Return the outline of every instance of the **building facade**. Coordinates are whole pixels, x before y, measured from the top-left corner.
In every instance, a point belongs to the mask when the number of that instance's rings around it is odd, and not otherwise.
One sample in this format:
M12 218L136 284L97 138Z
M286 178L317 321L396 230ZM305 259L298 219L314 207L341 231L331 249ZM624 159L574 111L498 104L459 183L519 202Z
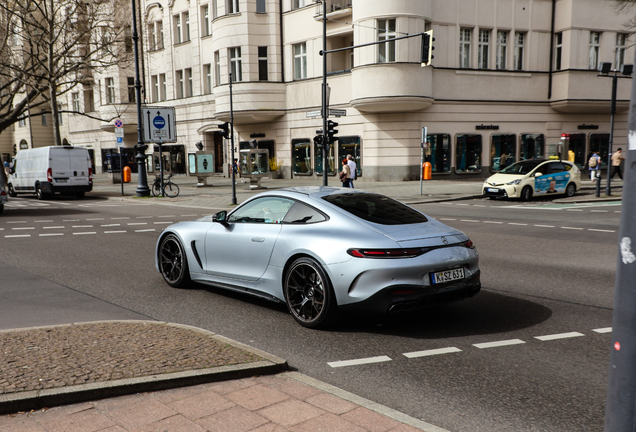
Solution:
M328 155L328 174L336 175L346 154L353 154L359 168L358 175L367 180L414 180L420 177L422 128L428 132L424 157L433 165L433 177L450 178L485 177L517 160L552 156L565 133L578 165L583 166L591 149L607 155L610 130L611 79L598 76L599 62L612 62L612 70L633 62L633 38L628 27L631 14L617 11L615 2L603 0L403 0L399 1L327 0L327 51L386 40L383 44L338 51L326 55L331 108L345 110L347 115L336 119L339 139ZM323 4L302 0L142 0L141 5L142 63L145 103L154 106L176 106L177 142L164 147L173 173L188 173L188 154L195 152L197 141L215 154L215 172L229 173L230 141L221 137L218 124L230 120L230 77L231 72L235 146L237 151L252 140L281 164L284 177L321 177L324 171L322 149L312 141L323 120L313 115L321 109ZM119 68L95 78L89 102L102 119L117 115L126 123L124 143L130 154L137 141L136 113L130 95L132 70ZM116 152L113 124L69 115L67 140L72 144L94 148L98 173L108 153ZM632 79L619 79L613 148L626 147L627 118ZM432 66L421 67L421 38L393 39L432 30L435 36ZM70 106L87 104L86 88L65 102Z

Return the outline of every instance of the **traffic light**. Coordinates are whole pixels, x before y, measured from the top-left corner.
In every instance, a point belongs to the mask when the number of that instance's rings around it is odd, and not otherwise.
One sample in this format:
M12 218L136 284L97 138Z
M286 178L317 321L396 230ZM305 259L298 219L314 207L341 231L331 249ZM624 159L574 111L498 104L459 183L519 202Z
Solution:
M328 120L327 123L327 139L329 144L333 143L338 140L338 137L333 136L338 133L338 130L334 129L334 128L338 126L338 123Z
M320 148L324 147L323 146L323 135L321 134L314 136L313 140L315 145Z
M218 128L221 129L220 135L225 138L229 138L230 137L229 126L229 122L224 122L226 123L220 124L219 123Z
M434 51L434 47L431 42L435 41L433 35L433 29L423 33L422 36L422 47L421 66L424 67L430 65L434 57L432 54L433 49Z

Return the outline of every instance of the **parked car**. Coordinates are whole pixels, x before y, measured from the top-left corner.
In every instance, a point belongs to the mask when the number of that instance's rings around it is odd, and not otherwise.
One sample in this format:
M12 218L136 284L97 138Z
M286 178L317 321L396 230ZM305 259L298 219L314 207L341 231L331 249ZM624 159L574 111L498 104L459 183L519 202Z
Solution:
M0 167L0 215L4 210L4 204L8 202L8 196L6 187L7 183L7 179L4 167Z
M526 200L538 195L561 194L570 197L581 187L580 170L575 164L568 161L539 159L518 161L488 178L483 184L483 195L492 199L497 198L519 198Z
M193 221L171 225L159 236L155 253L156 267L168 284L175 287L188 287L192 281L253 295L286 305L297 322L305 327L316 328L328 325L339 312L358 310L386 313L397 313L462 300L476 295L481 289L477 250L471 240L462 232L446 225L402 203L383 195L345 188L315 187L300 187L260 193L229 213L225 211Z
M90 157L87 148L68 146L51 146L38 148L21 150L17 153L8 183L9 195L13 197L20 193L36 194L39 200L55 193L72 194L79 198L83 197L85 193L92 190L92 173Z

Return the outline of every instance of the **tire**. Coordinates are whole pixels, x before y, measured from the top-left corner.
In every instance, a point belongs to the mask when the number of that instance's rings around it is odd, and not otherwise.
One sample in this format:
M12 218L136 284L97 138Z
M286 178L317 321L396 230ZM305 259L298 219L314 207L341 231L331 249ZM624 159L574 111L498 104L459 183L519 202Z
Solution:
M170 234L162 240L159 250L159 268L164 279L170 286L180 288L184 287L190 280L189 270L185 251L179 239L174 234Z
M42 190L39 184L37 184L35 193L38 200L42 200L46 199L46 195Z
M576 191L576 187L574 183L569 183L566 188L565 193L566 196L569 197L573 197Z
M521 199L524 201L529 201L532 197L532 188L529 186L525 186L527 187L524 187L521 193Z
M335 319L337 308L335 297L329 280L319 263L310 258L303 257L294 261L286 273L283 287L286 302L290 312L296 321L302 326L315 329L325 327Z
M8 187L8 193L10 197L16 197L17 195L17 194L14 189L12 184L9 184Z
M153 183L151 190L152 191L152 195L155 197L159 196L161 194L160 189L161 191L160 184L156 183Z
M179 186L171 182L166 185L165 184L164 190L165 196L172 198L176 197L179 195L180 189L179 191Z

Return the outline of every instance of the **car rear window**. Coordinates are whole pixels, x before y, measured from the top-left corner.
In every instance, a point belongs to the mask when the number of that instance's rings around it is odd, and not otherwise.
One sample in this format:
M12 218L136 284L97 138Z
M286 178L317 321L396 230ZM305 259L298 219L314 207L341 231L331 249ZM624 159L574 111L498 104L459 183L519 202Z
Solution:
M413 224L427 222L428 218L414 209L391 198L378 194L356 193L345 193L343 194L334 194L323 197L324 200L360 218L373 223L385 225L398 225Z

